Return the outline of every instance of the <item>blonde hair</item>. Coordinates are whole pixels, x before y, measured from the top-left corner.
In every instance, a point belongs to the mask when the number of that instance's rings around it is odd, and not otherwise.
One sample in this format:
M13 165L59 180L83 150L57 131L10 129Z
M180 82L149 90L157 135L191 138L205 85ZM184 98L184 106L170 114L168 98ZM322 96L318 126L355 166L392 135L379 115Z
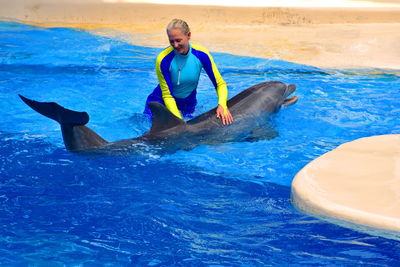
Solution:
M190 29L188 25L184 20L178 19L174 19L170 21L166 28L167 32L173 29L178 28L182 29L183 34L185 34L185 35L190 32Z

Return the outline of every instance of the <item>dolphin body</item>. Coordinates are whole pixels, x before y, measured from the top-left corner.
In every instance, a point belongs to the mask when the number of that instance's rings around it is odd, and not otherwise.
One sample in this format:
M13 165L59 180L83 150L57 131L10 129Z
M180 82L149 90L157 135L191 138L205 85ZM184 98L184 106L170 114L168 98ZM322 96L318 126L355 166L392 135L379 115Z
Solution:
M269 115L276 112L284 105L290 105L297 101L297 96L286 98L296 90L296 85L287 85L281 82L271 81L255 85L243 91L229 100L227 104L235 122L228 126L223 126L221 120L216 117L216 108L202 114L186 122L175 116L162 104L156 102L148 103L153 114L151 129L141 136L135 138L111 142L105 140L84 124L89 123L89 115L85 112L79 112L67 109L54 102L38 102L19 95L22 100L35 111L58 122L61 126L62 135L66 149L73 152L88 153L123 154L144 149L148 151L148 144L160 147L168 147L174 151L181 149L189 149L200 144L212 144L233 141L252 141L262 139L270 139L278 135L268 123Z

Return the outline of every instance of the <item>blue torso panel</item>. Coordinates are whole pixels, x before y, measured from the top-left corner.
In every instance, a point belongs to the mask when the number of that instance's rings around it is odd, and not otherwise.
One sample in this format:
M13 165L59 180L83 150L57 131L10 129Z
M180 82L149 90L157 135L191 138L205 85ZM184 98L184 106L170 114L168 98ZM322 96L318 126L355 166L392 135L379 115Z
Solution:
M197 87L201 71L203 66L200 61L192 52L191 46L187 55L183 55L179 54L174 51L175 55L171 63L169 70L171 74L171 79L173 87L174 96L178 98L185 98L191 94Z

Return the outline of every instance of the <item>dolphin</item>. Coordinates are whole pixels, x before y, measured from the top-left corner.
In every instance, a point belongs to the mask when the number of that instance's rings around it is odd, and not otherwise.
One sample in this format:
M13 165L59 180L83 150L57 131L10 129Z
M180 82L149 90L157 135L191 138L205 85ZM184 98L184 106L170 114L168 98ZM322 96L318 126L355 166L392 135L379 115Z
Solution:
M252 86L233 97L226 103L235 120L231 125L223 126L221 120L216 117L216 107L186 122L172 114L164 105L156 102L148 103L153 114L151 130L138 137L112 142L107 141L85 125L89 122L89 115L85 112L80 112L67 109L54 102L38 102L19 95L22 100L31 108L41 114L56 121L60 124L64 143L67 150L74 152L93 153L128 153L142 149L146 145L154 145L162 147L173 147L173 151L180 149L189 149L200 144L211 144L234 141L251 141L274 138L277 134L268 123L269 115L278 111L281 107L293 104L298 100L298 96L287 97L296 90L296 86L292 84L288 85L277 81L269 81Z

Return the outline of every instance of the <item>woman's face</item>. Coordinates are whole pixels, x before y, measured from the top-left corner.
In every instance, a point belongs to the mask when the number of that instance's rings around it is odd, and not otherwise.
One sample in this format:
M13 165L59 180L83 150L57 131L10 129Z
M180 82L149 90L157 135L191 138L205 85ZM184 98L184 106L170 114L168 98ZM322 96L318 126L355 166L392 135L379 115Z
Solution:
M189 42L191 34L189 31L187 34L184 34L180 28L175 28L168 31L167 32L170 44L174 49L177 53L182 54L184 55L188 53L189 49Z

